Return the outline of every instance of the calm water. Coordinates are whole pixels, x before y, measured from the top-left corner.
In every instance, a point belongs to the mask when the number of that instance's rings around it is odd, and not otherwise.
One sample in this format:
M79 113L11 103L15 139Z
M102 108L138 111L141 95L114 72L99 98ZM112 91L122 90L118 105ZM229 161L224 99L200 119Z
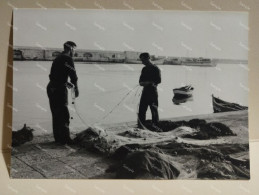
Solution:
M227 65L221 64L216 67L200 67L170 66L166 65L160 66L162 77L162 82L159 86L159 110L160 118L176 117L190 115L213 113L211 95L213 94L225 100L248 106L248 76L247 65ZM94 123L102 118L132 89L137 85L141 70L143 65L128 65L123 64L107 65L101 64L97 65L91 64L76 64L76 69L78 74L80 95L77 99L77 110L84 119L86 123ZM36 129L35 135L48 132L52 132L51 127L51 115L46 90L46 86L48 82L48 76L52 62L20 62L14 61L14 81L13 104L14 108L13 115L13 128L18 129L25 123ZM113 123L136 120L136 115L141 91L141 87L137 87L131 92L115 111L104 120L99 123ZM180 87L186 84L190 84L194 86L193 100L183 104L177 105L172 103L173 94L172 89ZM82 130L84 126L75 114L72 104L70 104L70 113L74 118L71 122L72 131L77 131ZM148 111L147 118L150 118L150 111Z

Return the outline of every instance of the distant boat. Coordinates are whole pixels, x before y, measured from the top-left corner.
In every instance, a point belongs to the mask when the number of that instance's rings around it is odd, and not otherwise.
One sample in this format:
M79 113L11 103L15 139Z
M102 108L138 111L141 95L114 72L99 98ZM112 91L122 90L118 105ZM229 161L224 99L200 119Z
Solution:
M182 65L182 62L180 58L171 58L173 59L168 58L170 59L165 59L163 62L164 65Z
M173 89L174 94L177 95L184 95L188 96L192 95L192 93L194 89L191 85L187 85L189 86L180 87L182 88L177 88Z
M239 104L228 102L215 97L214 97L213 93L212 95L213 107L214 113L223 112L236 111L243 110L247 110L248 108L249 107L239 105Z
M189 58L182 60L182 64L188 66L201 66L206 67L204 66L211 67L215 67L216 65L217 64L210 59L206 58L199 57L201 58Z
M168 65L178 65L193 66L210 67L215 67L217 65L216 62L211 59L207 58L203 58L202 57L198 58L171 58L165 59L163 64Z

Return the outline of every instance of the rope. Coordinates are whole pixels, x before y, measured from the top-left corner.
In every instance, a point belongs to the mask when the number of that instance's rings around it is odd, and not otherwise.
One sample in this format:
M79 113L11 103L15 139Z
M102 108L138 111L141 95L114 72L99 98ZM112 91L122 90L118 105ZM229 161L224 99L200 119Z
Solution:
M89 125L88 126L86 122L85 122L83 118L78 111L76 104L75 97L75 93L74 88L71 89L72 103L73 104L77 115L81 121L86 127L87 128L93 126L93 125L102 121L108 117L126 98L128 95L138 87L140 86L138 85L137 84L134 88L129 90L127 94L125 94L125 96L112 108L110 112L109 112L103 117L99 120ZM140 102L139 101L137 108L138 106L137 113L136 111L138 121L145 130L148 130L148 128L139 120L138 113L139 108L140 104ZM138 97L139 97L141 93L139 93L139 95L138 93L139 91L140 88L139 87L135 93L134 98L138 94L138 95ZM107 135L107 132L106 133Z
M91 126L92 125L87 125L87 124L84 120L79 113L77 108L75 99L74 98L72 104L74 105L74 109L75 109L77 115L81 121L86 127L87 128Z
M89 125L85 122L83 118L78 111L76 104L75 97L75 93L74 88L71 88L71 91L72 103L74 106L75 111L80 120L86 127L87 128L93 126L93 125L102 121L108 117L126 98L128 95L138 87L140 86L138 85L136 85L132 90L131 88L120 101L112 108L110 112L109 112L103 117L99 120Z
M123 87L121 88L113 90L105 91L104 90L105 94L107 94L117 92L119 92L126 89L124 88L126 87ZM95 93L98 94L100 93Z
M135 103L136 98L139 97L141 93L139 93L139 89L141 89L140 87L139 88L137 88L136 92L133 98L132 103ZM138 93L139 93L139 94ZM138 94L138 95L137 94Z
M112 108L110 112L109 112L103 117L98 121L94 123L94 124L104 120L105 119L120 105L132 91L133 91L140 85L136 85L133 89L130 89L126 95L118 102L120 103L118 103Z

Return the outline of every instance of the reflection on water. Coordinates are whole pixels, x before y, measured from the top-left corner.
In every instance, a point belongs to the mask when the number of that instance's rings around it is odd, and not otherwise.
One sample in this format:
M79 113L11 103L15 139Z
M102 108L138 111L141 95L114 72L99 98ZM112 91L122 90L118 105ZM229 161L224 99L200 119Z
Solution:
M212 94L225 100L247 106L248 104L248 72L244 65L226 65L222 64L215 67L193 67L164 65L160 66L162 78L162 83L158 86L159 100L159 110L160 118L176 117L181 116L212 113ZM113 113L100 123L113 123L136 120L139 100L142 88L138 87L132 90L138 83L139 78L143 65L108 64L110 65L101 64L97 65L91 64L76 64L76 69L78 74L80 95L76 102L78 111L84 118L87 123L92 123L97 121L107 114L131 89L132 91L119 106L115 109ZM14 86L16 89L13 94L13 105L15 109L13 113L13 118L14 128L18 128L25 123L34 127L36 126L40 132L50 131L51 127L51 117L46 89L51 62L38 62L28 61L20 62L14 61L14 67L18 69L14 73ZM185 104L176 98L179 104L175 105L172 101L174 95L172 89L190 84L194 87L193 98L187 98ZM71 116L75 116L74 108L71 103L69 106ZM73 119L70 124L81 124L77 119ZM148 111L147 118L150 118L150 111Z
M174 96L172 100L175 105L179 105L185 103L189 101L193 101L193 96L191 95L174 95Z

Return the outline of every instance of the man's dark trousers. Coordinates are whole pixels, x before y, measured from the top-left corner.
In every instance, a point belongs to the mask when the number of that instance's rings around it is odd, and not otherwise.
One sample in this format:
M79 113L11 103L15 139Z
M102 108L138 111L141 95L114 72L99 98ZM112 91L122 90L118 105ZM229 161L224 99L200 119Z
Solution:
M47 92L49 100L51 112L52 112L52 118L53 132L55 141L61 143L65 143L70 139L69 126L70 120L69 122L70 116L69 111L67 106L68 104L68 91L65 85L56 85L54 84L50 81L47 87Z
M149 105L151 111L152 117L152 123L155 125L157 125L159 120L158 107L158 95L157 88L155 87L144 87L140 101L138 117L138 125L143 126L141 125L145 125L146 117L146 113Z

